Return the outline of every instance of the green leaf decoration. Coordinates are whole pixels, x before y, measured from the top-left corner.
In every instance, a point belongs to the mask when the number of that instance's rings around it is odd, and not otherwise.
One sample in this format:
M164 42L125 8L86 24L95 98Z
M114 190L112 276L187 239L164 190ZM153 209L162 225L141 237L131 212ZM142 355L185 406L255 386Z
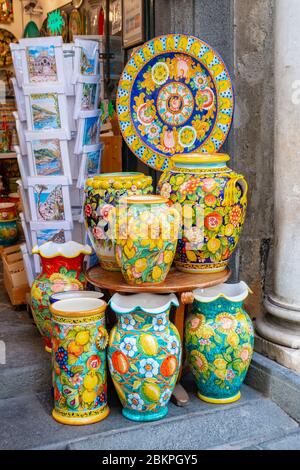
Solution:
M141 386L141 382L137 380L137 382L136 380L133 384L133 389L136 390Z

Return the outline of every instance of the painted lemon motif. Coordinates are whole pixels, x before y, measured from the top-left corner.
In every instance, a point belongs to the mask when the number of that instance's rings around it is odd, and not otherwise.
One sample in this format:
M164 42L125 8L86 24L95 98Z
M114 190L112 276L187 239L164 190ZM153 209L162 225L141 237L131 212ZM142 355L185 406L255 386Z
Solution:
M158 352L158 344L156 338L149 334L142 334L139 341L141 348L146 355L152 356L156 356Z
M142 396L149 402L158 402L160 398L160 390L159 386L153 383L145 382L142 385L141 390Z
M97 395L95 391L93 391L85 390L82 395L82 399L84 403L90 404L94 402L95 400Z
M89 331L85 330L86 331L80 331L76 336L76 343L83 346L87 344L88 343L90 338L90 334Z
M207 246L208 250L212 253L216 253L219 249L221 245L221 244L220 240L216 238L213 238L208 241Z
M83 381L83 384L85 388L89 391L93 391L96 387L98 384L98 378L94 372L92 371L85 376L85 377Z
M231 236L233 234L234 230L234 226L231 224L227 224L225 227L225 235L227 236Z
M117 328L118 327L114 326L111 331L110 333L109 340L109 347L111 347L114 341L115 336Z

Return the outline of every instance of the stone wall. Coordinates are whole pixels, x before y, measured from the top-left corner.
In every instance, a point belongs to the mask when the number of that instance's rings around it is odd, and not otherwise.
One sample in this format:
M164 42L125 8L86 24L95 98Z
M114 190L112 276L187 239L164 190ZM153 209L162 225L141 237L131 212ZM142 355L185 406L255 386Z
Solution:
M234 122L228 141L222 149L230 154L232 167L245 175L250 186L249 197L249 208L245 227L233 265L238 267L241 278L250 285L255 294L249 298L248 310L254 318L262 313L262 293L267 279L269 284L272 280L271 271L273 228L273 18L274 0L155 0L155 35L178 32L196 35L211 45L222 55L233 78L236 97L236 108Z

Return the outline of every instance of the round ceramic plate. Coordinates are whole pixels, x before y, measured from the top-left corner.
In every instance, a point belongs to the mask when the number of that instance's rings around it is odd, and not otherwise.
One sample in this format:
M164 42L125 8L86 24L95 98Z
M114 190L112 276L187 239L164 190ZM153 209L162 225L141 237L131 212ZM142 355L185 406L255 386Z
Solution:
M224 142L230 129L233 115L234 101L231 79L222 58L208 45L197 38L181 34L171 34L152 39L136 50L127 64L120 79L117 95L117 111L122 134L128 146L139 159L155 169L163 171L169 167L170 158L175 154L195 152L216 153Z

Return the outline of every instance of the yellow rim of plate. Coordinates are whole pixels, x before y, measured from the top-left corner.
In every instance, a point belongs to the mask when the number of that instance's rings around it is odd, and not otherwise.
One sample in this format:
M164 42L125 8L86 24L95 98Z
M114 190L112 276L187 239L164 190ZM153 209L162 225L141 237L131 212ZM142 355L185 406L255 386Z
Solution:
M146 195L144 196L133 196L125 197L120 200L121 203L132 204L157 204L168 203L168 199L161 196L151 195Z
M235 402L239 400L241 396L241 394L239 391L238 394L233 397L232 397L225 399L216 399L207 397L203 395L198 392L197 394L200 399L205 402L213 404L227 404Z
M226 162L230 160L230 156L228 154L222 153L214 153L210 154L198 153L191 154L193 153L189 154L177 155L171 158L171 162L174 163L211 163Z

